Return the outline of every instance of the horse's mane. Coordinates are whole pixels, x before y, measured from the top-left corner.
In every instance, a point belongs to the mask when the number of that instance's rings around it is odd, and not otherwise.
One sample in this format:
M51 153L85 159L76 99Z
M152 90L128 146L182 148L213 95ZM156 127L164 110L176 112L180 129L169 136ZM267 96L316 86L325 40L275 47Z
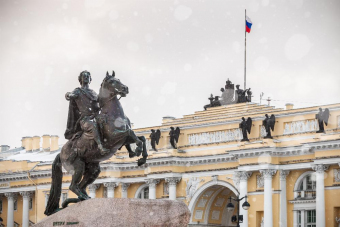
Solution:
M102 107L104 103L106 98L110 96L110 92L109 94L108 89L105 88L106 82L108 78L109 80L110 76L107 75L104 79L102 83L101 84L100 91L99 89L98 99L100 107Z

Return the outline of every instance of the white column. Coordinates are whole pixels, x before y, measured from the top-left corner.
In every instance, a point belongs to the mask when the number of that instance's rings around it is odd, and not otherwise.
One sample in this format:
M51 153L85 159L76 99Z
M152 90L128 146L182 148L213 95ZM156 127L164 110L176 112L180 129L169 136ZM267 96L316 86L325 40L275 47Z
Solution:
M14 225L14 201L16 197L16 193L8 192L10 193L5 193L6 198L7 196L8 204L7 221L7 227L13 227Z
M305 219L306 221L305 216L305 210L301 210L300 213L301 211L301 226L305 227L303 226L305 226Z
M286 170L280 170L280 191L281 189L280 198L280 227L287 227L287 207L286 188L286 178L290 171Z
M176 192L176 188L177 184L181 179L181 177L168 177L170 178L165 178L165 180L169 185L169 199L172 200L176 200L177 197Z
M298 227L298 212L299 211L295 210L293 212L293 227Z
M328 168L330 166L326 165L318 164L314 166L313 165L313 170L316 171L316 226L321 227L325 227L325 204L324 185L324 173Z
M99 185L97 184L92 184L88 186L89 190L89 195L91 198L95 198L96 196L96 191L99 187Z
M26 191L24 192L20 192L20 194L23 198L23 206L22 227L29 227L29 201L32 194L32 192Z
M145 181L149 186L149 199L156 199L156 185L161 181L157 179L148 179Z
M239 180L239 191L240 193L239 198L241 198L245 196L247 196L247 182L250 177L252 174L252 172L242 171L236 171L234 175L234 179L238 178ZM240 215L243 215L243 223L240 223L240 227L248 227L248 210L243 209L242 206L245 200L241 200L239 204L240 208L239 206Z
M128 193L127 195L128 187L131 185L128 183L123 183L121 184L122 186L122 198L128 198Z
M107 198L114 198L114 189L118 186L117 183L113 182L107 182L103 184L105 188L106 186L107 190Z
M268 170L260 170L260 173L263 175L264 179L264 227L271 227L273 226L273 222L272 195L272 177L276 174L276 170L266 169Z

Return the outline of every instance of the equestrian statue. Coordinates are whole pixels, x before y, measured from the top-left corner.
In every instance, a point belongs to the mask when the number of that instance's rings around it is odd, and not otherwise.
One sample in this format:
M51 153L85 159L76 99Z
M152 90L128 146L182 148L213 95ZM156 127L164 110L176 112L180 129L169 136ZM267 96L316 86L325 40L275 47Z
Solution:
M60 210L59 204L62 186L62 166L67 172L72 174L72 179L69 189L76 194L79 198L70 198L63 202L62 207L65 208L70 203L75 203L84 200L90 199L86 191L86 187L94 182L100 174L100 162L104 161L110 158L115 154L117 150L125 146L129 153L129 157L142 156L137 162L138 166L145 164L147 157L146 140L144 136L137 137L131 127L130 121L126 116L120 103L120 98L126 96L129 92L128 87L115 77L114 70L111 76L108 71L100 87L99 95L88 87L91 81L91 74L87 71L82 71L78 77L81 87L75 89L74 91L66 93L65 97L69 102L69 109L67 125L65 136L68 141L62 148L60 153L56 157L52 165L52 180L49 199L45 211L45 215L50 215ZM129 145L136 142L136 148L134 152Z

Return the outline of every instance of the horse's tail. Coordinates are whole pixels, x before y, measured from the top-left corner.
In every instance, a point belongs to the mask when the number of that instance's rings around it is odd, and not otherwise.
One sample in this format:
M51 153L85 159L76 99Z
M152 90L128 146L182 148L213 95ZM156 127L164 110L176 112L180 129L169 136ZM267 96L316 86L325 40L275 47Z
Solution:
M59 203L61 194L62 184L62 177L63 175L62 170L62 166L60 158L60 154L58 154L55 159L52 165L52 180L50 192L47 205L44 214L48 216L54 213L59 210Z

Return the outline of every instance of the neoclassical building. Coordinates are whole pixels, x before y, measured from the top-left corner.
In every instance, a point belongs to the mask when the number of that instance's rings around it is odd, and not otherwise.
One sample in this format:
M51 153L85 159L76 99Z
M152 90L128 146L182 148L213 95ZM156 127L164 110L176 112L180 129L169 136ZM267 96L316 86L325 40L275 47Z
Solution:
M208 108L180 118L164 117L162 125L135 129L135 133L149 138L151 128L162 132L156 152L152 150L148 139L149 156L146 165L138 167L135 158L130 159L126 150L121 150L108 161L101 163L101 172L99 177L88 189L91 197L155 199L169 199L183 201L191 211L190 226L237 226L237 203L231 199L235 209L227 209L230 197L241 198L246 195L251 208L245 210L240 206L240 214L244 216L241 226L264 227L323 227L338 226L337 221L340 215L340 104L295 109L292 104L286 104L286 110L249 102ZM57 136L44 135L41 142L39 136L23 138L21 148L12 149L2 145L0 155L0 216L3 220L2 225L7 227L20 226L26 227L43 219L45 206L49 195L52 162L60 150ZM320 108L329 108L330 116L324 133L317 133L319 126L316 116ZM263 126L264 114L275 115L275 127L272 133L273 139L265 139L266 131ZM252 119L249 141L241 142L243 136L240 127L241 117ZM69 189L71 174L64 172L61 200L76 196ZM170 127L180 127L180 135L177 149L171 148L169 135Z

